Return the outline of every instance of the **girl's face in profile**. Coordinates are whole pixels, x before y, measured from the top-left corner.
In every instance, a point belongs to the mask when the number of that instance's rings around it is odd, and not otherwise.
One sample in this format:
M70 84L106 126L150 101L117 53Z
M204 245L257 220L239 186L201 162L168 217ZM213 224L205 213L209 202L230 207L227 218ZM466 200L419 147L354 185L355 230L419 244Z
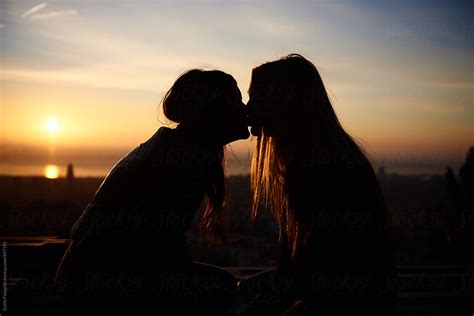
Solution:
M250 135L248 130L245 109L245 105L242 101L242 96L240 91L236 85L226 99L226 104L223 104L223 110L221 118L219 124L225 140L229 142L235 140L248 138Z
M278 109L281 101L276 93L273 93L271 88L267 87L256 87L251 84L248 92L249 94L249 100L246 107L248 125L250 126L252 135L260 136L263 129L268 136L276 136L281 128L281 124L285 124L284 119L279 113Z

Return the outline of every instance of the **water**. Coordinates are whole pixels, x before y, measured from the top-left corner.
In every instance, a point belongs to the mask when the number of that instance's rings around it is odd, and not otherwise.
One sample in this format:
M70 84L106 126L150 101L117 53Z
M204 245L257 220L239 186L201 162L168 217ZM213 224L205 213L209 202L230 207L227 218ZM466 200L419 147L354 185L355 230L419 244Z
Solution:
M67 173L67 163L0 163L0 175L25 176L43 176L49 178L65 177ZM396 173L400 175L433 175L445 173L447 163L412 163L406 162L402 163L383 164L386 174ZM92 163L83 162L73 163L74 167L74 175L77 177L105 177L113 166L115 165L116 161L106 161L101 163ZM226 166L226 175L244 175L249 173L250 167L250 162L248 158L239 158L238 160L234 157L229 157ZM382 163L374 162L373 165L377 173ZM456 171L459 169L459 163L453 163L449 165Z
M0 175L21 176L43 176L47 178L52 178L65 177L67 173L67 164L55 164L50 164L0 164ZM74 165L74 175L77 177L105 177L114 164L102 166Z

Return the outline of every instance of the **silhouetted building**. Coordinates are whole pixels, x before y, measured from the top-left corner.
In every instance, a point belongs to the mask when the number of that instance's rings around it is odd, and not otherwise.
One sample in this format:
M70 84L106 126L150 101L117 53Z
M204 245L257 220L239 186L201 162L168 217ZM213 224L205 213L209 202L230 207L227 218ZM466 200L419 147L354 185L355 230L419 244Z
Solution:
M71 163L69 163L67 169L67 174L66 178L69 180L73 180L74 178L74 171L73 164Z

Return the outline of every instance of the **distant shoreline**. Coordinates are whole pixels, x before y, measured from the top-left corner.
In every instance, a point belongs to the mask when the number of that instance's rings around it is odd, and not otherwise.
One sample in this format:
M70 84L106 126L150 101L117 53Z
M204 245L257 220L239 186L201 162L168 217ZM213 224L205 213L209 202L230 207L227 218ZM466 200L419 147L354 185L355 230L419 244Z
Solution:
M19 162L12 161L6 162L0 162L0 176L33 177L41 177L45 176L47 172L47 168L52 168L57 177L66 177L67 173L68 164L73 164L74 174L75 178L105 178L118 161L96 164L98 163L89 163L71 160L71 162L59 161L48 163L35 163L24 164ZM456 173L464 160L448 161L440 160L436 161L424 160L420 159L411 160L395 159L385 159L371 160L372 165L376 173L379 173L380 168L384 167L385 175L391 175L395 173L399 176L412 176L429 177L445 174L447 166L451 167ZM225 165L225 174L229 176L248 176L251 165L251 161L250 157L237 157L229 156Z
M393 176L402 177L417 177L421 178L426 177L433 177L444 176L444 172L434 173L410 173L388 172L386 171L384 176L389 177ZM68 178L64 176L60 176L56 178L48 178L42 175L18 175L4 174L0 174L0 178L22 178L39 179L52 180L50 181L57 180L68 180ZM97 176L91 175L89 176L76 176L72 179L104 179L108 175L101 176ZM251 175L248 173L246 174L230 174L226 176L228 178L233 177L248 177ZM376 171L377 176L381 176L381 174Z

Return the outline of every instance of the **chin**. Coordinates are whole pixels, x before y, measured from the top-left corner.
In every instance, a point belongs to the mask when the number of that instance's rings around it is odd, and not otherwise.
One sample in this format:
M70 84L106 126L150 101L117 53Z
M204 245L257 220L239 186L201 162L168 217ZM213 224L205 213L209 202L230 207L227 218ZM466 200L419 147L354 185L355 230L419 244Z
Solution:
M262 132L262 127L252 126L251 126L250 130L252 135L255 136L261 136Z
M245 139L249 138L250 134L248 130L246 129L241 131L233 133L232 135L228 135L227 137L224 137L224 143L227 144L238 140Z
M250 137L250 133L249 132L246 128L244 132L243 130L238 136L237 139L246 139Z

